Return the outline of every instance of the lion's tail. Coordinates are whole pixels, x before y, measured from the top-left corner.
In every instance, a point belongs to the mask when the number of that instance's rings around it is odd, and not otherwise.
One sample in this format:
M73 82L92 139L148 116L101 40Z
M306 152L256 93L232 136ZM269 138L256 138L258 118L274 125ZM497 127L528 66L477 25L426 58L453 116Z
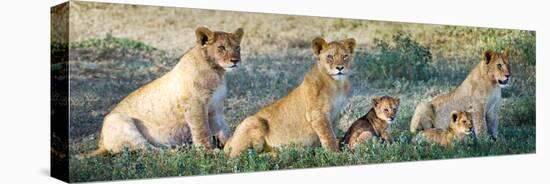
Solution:
M426 123L423 121L431 121L432 117L434 117L434 111L433 107L430 103L426 102L422 102L418 104L416 108L410 124L410 131L411 133L415 133L419 128L419 126L421 126L420 128L424 128L421 124ZM431 125L434 122L430 122Z
M103 138L104 137L100 136L98 144L98 148L95 150L91 152L87 153L80 154L76 157L80 159L87 158L96 156L100 156L108 154L108 150L103 146Z
M99 147L99 148L89 153L84 154L80 157L86 158L95 156L99 156L106 155L108 152L108 150L102 147Z

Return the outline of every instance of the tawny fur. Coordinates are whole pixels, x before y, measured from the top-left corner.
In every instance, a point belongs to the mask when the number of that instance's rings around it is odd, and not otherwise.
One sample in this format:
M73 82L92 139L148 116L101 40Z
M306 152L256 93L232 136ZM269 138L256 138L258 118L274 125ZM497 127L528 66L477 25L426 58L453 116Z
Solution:
M471 116L472 112L470 111L467 112L463 111L458 112L454 110L451 114L451 121L447 130L434 128L431 128L423 131L417 135L417 139L421 139L425 140L430 143L434 143L447 148L451 148L453 141L459 142L463 140L466 136L470 134L472 127L472 120Z
M165 75L143 86L131 93L125 98L105 117L101 131L98 149L87 156L92 156L120 152L126 147L131 150L177 145L182 145L190 143L209 149L213 148L212 137L224 143L230 135L229 129L224 119L223 110L224 101L226 96L226 88L224 75L225 71L233 69L240 60L240 42L244 32L239 28L235 33L217 32L212 31L204 27L198 27L196 31L197 45L185 53L175 67Z
M321 38L317 38L312 41L312 49L317 61L311 70L306 74L302 83L283 98L271 104L266 106L254 115L247 118L238 125L233 135L224 147L224 151L231 157L235 157L248 148L252 148L258 151L269 151L274 147L291 144L304 147L311 147L321 145L324 149L335 152L339 150L336 135L336 123L339 118L340 111L346 103L350 84L347 78L351 64L355 46L355 40L350 38L342 41L328 43ZM338 68L342 69L340 74Z
M485 137L488 131L492 138L496 139L498 131L499 120L498 117L498 105L501 99L501 88L508 85L510 78L510 67L507 52L503 54L492 51L485 51L483 55L484 59L477 64L462 83L462 84L452 91L448 93L440 95L429 102L422 102L417 106L410 125L410 131L413 133L420 129L427 129L432 128L447 129L450 121L448 114L453 110L458 110L462 111L466 110L468 106L473 106L474 133L476 137Z
M347 146L350 150L354 150L357 145L362 144L373 138L379 138L387 143L393 143L393 139L390 133L390 127L391 123L395 120L400 102L400 98L394 98L387 96L381 97L374 97L372 101L373 101L373 106L368 113L354 122L347 131L345 135L342 140L343 144Z

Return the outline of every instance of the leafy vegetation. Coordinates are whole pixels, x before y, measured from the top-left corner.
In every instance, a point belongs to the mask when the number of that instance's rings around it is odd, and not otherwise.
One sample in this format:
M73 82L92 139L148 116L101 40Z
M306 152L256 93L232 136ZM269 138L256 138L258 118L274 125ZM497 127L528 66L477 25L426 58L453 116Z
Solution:
M409 144L410 135L403 133L395 137L400 141L392 145L388 145L376 140L360 146L354 151L345 150L339 153L326 152L321 148L310 148L304 149L293 147L287 147L277 150L277 155L267 153L259 154L251 150L234 159L230 159L221 151L207 151L186 147L164 149L159 151L149 150L134 152L125 151L117 156L97 157L81 160L71 158L70 171L70 177L73 182L86 181L131 179L170 176L179 176L200 175L220 173L235 173L274 170L353 165L423 160L462 158L476 156L490 156L508 154L532 153L535 149L535 128L521 128L517 129L507 127L502 130L502 138L495 142L485 140L476 142L469 140L464 143L454 145L454 149L447 149L438 146L421 143L415 145Z
M126 38L122 38L114 37L109 34L104 38L94 38L79 42L69 44L69 47L76 48L91 48L103 50L107 50L120 48L142 50L146 52L151 52L157 50L157 49L151 46L147 45L142 42L137 41Z
M364 75L367 73L375 73L378 75L374 75L369 79L376 80L400 79L413 80L425 80L429 78L431 70L430 65L432 62L432 56L429 48L421 45L413 40L410 35L400 32L393 36L392 42L389 43L382 40L375 40L375 47L380 50L374 54L370 54L366 52L359 52L357 57L367 61L367 65L359 65L359 69L366 68L368 72L361 73L358 75Z

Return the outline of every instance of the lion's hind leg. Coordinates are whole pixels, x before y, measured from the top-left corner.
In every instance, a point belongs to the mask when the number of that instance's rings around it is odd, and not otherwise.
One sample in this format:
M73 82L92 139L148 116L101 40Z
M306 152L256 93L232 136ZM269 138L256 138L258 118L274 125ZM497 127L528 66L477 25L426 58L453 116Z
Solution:
M131 150L136 150L140 149L153 148L153 149L157 148L150 144L150 143L138 128L137 124L135 119L125 115L117 114L110 114L105 117L104 123L101 134L101 139L99 147L104 149L111 153L119 153L126 147Z
M434 115L434 110L431 104L427 102L422 102L417 105L414 114L411 120L410 127L410 133L414 133L419 129L425 130L433 127Z
M373 134L371 132L367 131L364 131L359 133L359 132L354 134L349 140L349 144L348 146L350 150L355 150L355 148L361 144L365 144L367 141L372 139L373 138Z
M224 152L232 158L239 156L241 152L249 148L253 148L258 152L264 151L264 147L266 143L265 138L268 130L268 126L266 120L258 117L252 116L245 119L242 123L238 125L233 135L227 142L224 148Z

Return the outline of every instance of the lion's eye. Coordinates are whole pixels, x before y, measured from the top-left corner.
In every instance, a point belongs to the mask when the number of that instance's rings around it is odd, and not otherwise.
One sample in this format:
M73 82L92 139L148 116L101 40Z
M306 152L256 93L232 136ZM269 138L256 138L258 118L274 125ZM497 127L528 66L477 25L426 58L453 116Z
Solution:
M234 49L237 51L240 51L240 46L238 46Z
M220 52L224 52L225 51L225 47L223 46L218 46L218 51Z
M333 56L331 55L327 55L327 59L332 60L333 60Z
M342 57L345 61L348 57L348 55L343 55Z
M384 108L384 112L388 112L388 108Z
M497 68L500 69L502 69L502 64L498 63L500 64L497 64Z

